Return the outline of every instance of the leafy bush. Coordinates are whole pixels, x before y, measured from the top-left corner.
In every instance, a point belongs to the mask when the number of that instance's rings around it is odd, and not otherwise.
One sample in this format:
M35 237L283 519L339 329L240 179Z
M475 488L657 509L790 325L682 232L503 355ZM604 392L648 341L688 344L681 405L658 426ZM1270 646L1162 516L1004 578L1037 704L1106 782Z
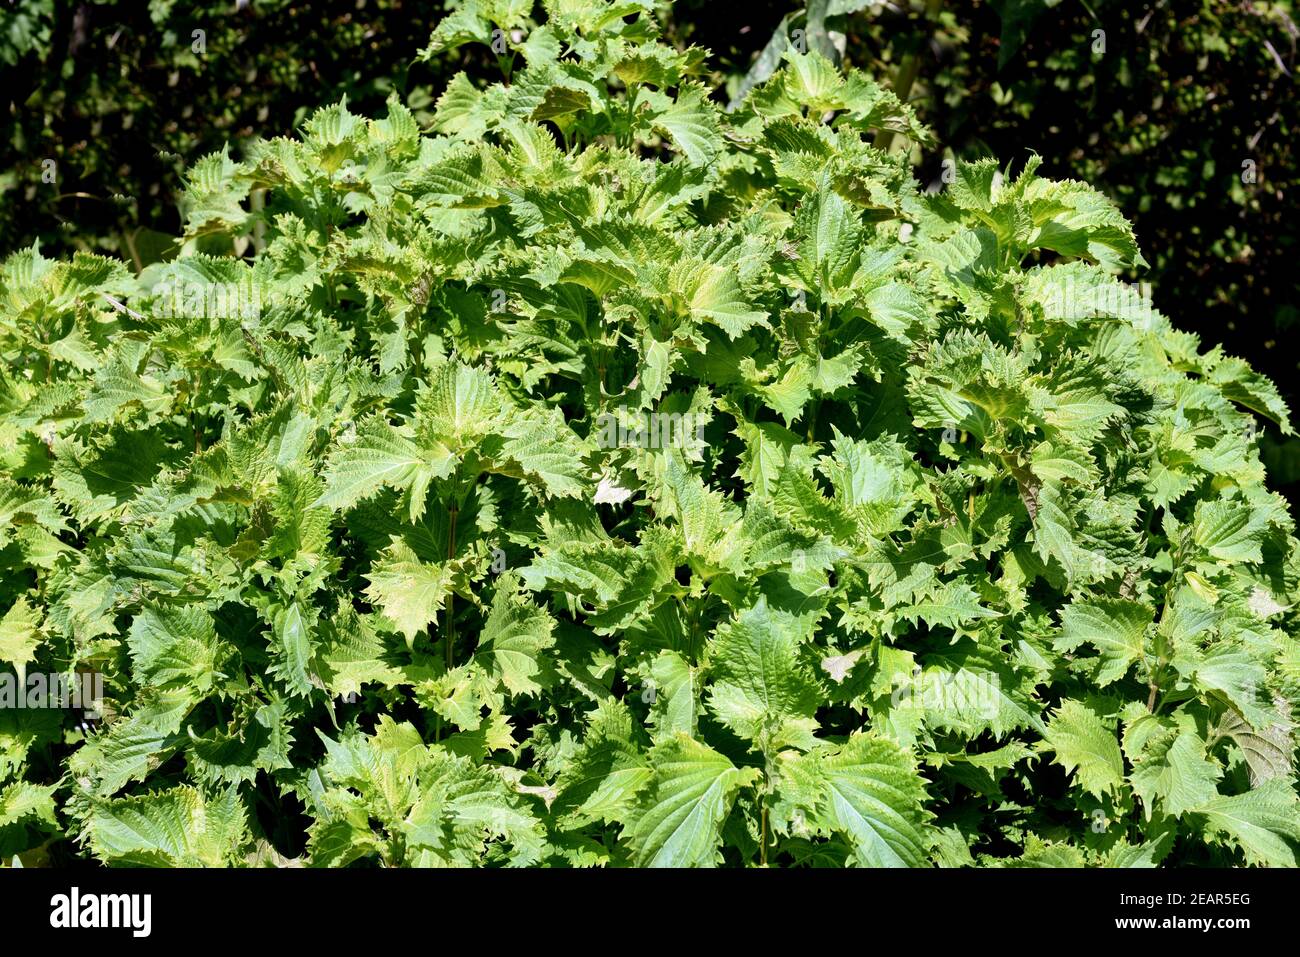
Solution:
M738 18L749 26L737 37L735 20L685 16L678 3L673 24L696 42L721 53L720 69L753 77L771 63L770 53L800 42L838 56L882 79L934 130L935 141L919 149L895 136L892 146L909 148L921 183L941 183L946 162L992 155L1019 162L1031 151L1043 156L1042 175L1081 178L1112 198L1134 225L1152 262L1142 273L1163 309L1210 346L1218 344L1276 380L1290 405L1298 358L1287 340L1300 315L1300 302L1289 274L1297 246L1291 198L1300 186L1300 155L1293 146L1300 123L1300 98L1295 95L1297 29L1291 0L1230 4L1209 0L1138 4L1117 0L1065 3L1049 0L980 3L913 0L909 3L809 2L803 12L760 1L747 3ZM1261 451L1275 489L1300 502L1300 439L1285 439L1272 428L1263 431ZM743 44L768 44L750 67Z
M425 70L407 71L409 60L439 17L431 4L384 0L259 0L255 3L202 0L26 0L0 8L0 63L7 71L8 123L0 137L8 151L0 172L0 248L12 250L39 240L45 250L71 254L78 250L117 254L138 267L171 255L171 241L180 226L175 207L185 166L228 140L236 144L293 131L318 104L347 96L352 103L379 110L391 90L402 90L408 107L421 112L432 103L432 88Z
M699 80L707 54L665 46L642 4L564 0L535 23L523 4L468 5L437 27L427 55L496 35L508 81L481 87L458 75L439 98L431 135L393 98L385 119L363 120L341 103L316 112L301 136L207 157L189 173L183 257L132 276L122 264L84 253L59 263L25 250L3 265L3 614L0 654L20 674L95 672L106 684L88 725L49 710L0 708L0 842L5 853L88 854L109 864L808 865L1295 864L1300 828L1294 770L1296 539L1284 503L1268 490L1253 442L1256 413L1291 429L1274 387L1235 358L1204 351L1113 276L1142 262L1128 223L1090 186L970 162L941 194L920 194L903 159L871 146L881 129L926 138L911 111L861 72L841 73L817 53L797 54L728 115Z
M703 0L661 4L665 37L710 48L709 68L731 101L755 66L774 65L786 44L798 43L866 70L908 102L935 132L935 142L911 153L922 184L940 180L943 160L991 155L1021 162L1031 150L1043 156L1043 176L1082 178L1115 200L1143 238L1157 301L1208 346L1220 344L1278 382L1286 402L1297 365L1286 339L1300 310L1288 273L1297 245L1287 198L1300 183L1300 156L1296 154L1295 37L1291 0L1234 5L1209 0L1133 5L1118 0L870 3L865 0L813 0L803 9L779 0L755 0L725 9ZM312 106L346 97L352 109L374 114L393 90L424 126L435 94L459 68L478 79L495 69L495 51L478 43L411 63L443 6L391 0L259 0L255 3L161 0L145 4L120 0L26 0L0 6L0 62L10 68L8 158L0 169L0 249L11 251L39 240L46 255L86 250L121 256L137 268L174 255L177 199L185 166L228 141L239 150L255 137L289 134L305 120ZM1265 428L1260 448L1274 489L1300 502L1300 442Z
M1300 181L1300 101L1295 88L1297 29L1290 0L1242 4L1197 0L1168 4L1132 4L1109 0L1085 3L1030 2L944 7L943 22L920 23L921 31L944 52L920 57L922 117L956 156L1020 157L1028 146L1043 155L1045 173L1082 178L1110 196L1134 223L1152 262L1142 278L1153 284L1157 302L1187 330L1242 357L1278 382L1293 407L1297 356L1287 343L1300 315L1300 301L1288 267L1298 253L1293 208ZM1300 442L1267 429L1263 449L1275 489L1300 502ZM873 23L868 43L877 44L905 33L896 22ZM940 176L941 151L929 149L918 174L924 183ZM1001 31L991 21L994 6L1001 10Z

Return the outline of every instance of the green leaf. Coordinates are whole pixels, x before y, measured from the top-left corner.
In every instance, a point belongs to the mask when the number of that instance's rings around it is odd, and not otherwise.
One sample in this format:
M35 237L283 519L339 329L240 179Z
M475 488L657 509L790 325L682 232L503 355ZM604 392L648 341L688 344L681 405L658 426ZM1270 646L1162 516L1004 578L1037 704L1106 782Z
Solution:
M1178 817L1212 800L1217 794L1217 783L1223 772L1216 763L1207 759L1205 742L1191 727L1180 731L1170 732L1148 745L1139 759L1135 761L1130 780L1135 794L1150 808L1155 801L1164 813Z
M540 693L543 689L538 679L551 680L544 654L554 646L554 618L517 591L517 579L510 575L502 578L498 585L490 613L480 635L476 658L503 683L512 695Z
M134 674L138 681L163 690L187 689L202 696L212 688L218 677L219 659L223 653L210 614L200 606L185 605L143 609L133 620L127 638Z
M447 597L451 594L454 576L450 563L424 563L409 546L396 541L386 550L367 575L370 583L365 590L366 597L380 609L406 639L408 647L413 645L415 637L436 619Z
M708 705L722 723L766 753L788 746L811 747L816 724L813 715L822 697L810 670L799 658L800 629L795 616L769 608L766 598L760 598L756 604L719 628L709 646L708 659L714 677Z
M707 99L703 88L694 84L687 84L680 87L675 103L653 117L653 125L667 134L693 165L702 166L713 162L721 147L721 135L718 122L718 108Z
M151 867L223 867L231 865L248 837L246 812L236 789L230 788L207 798L195 788L183 786L166 791L99 804L90 813L87 831L90 845L98 857L112 864Z
M1061 631L1053 644L1063 652L1073 652L1086 642L1091 645L1101 654L1095 675L1096 684L1103 687L1124 677L1133 664L1141 661L1145 652L1145 638L1147 629L1154 619L1154 609L1137 602L1112 599L1101 599L1088 602L1074 601L1061 612Z
M1239 849L1249 864L1285 867L1300 866L1297 848L1300 844L1300 808L1294 788L1288 781L1273 779L1243 794L1218 797L1194 809L1203 819L1209 840Z
M20 686L26 683L26 666L35 659L36 651L42 640L40 631L41 619L39 611L31 603L26 596L19 596L0 620L0 660L14 666Z
M1288 703L1279 696L1274 702L1276 719L1261 729L1255 729L1236 709L1228 708L1219 720L1217 732L1231 738L1242 751L1249 769L1251 787L1257 787L1267 781L1280 778L1289 780L1294 772L1294 757L1295 745Z
M635 806L638 796L655 776L646 756L638 745L638 734L630 711L622 702L611 700L601 703L591 715L581 744L556 782L557 795L551 810L574 826L594 819L609 823L623 819Z
M678 279L687 311L692 318L712 323L733 340L755 326L765 326L769 320L765 311L756 308L747 298L733 268L712 263L689 264Z
M354 441L338 448L331 456L325 475L325 491L312 505L333 509L349 508L385 487L409 492L411 517L414 522L423 513L425 492L433 479L448 477L457 462L446 446L434 444L426 453L386 422L373 418L357 429Z
M893 742L865 733L854 733L843 746L818 750L800 759L790 774L806 789L817 795L816 803L808 808L811 822L847 837L858 865L865 867L918 867L924 865L932 840L927 830L931 814L925 809L926 789L912 756Z
M56 789L54 785L43 786L17 780L0 788L0 834L17 824L38 823L55 828L59 827L55 812L54 794Z
M445 446L457 452L472 446L492 431L503 411L501 403L489 374L459 363L447 362L432 374L429 387L421 392L417 400L416 421L417 436L423 448Z
M688 867L715 866L719 861L719 846L722 825L739 790L755 783L760 776L757 768L736 768L727 758L711 748L680 733L655 747L648 755L654 778L646 794L626 824L624 835L633 853L636 867Z
M1243 503L1216 501L1198 505L1192 531L1194 542L1215 558L1229 563L1262 561L1261 549L1264 524L1259 515Z
M1055 752L1055 763L1060 764L1067 773L1075 773L1079 785L1087 793L1100 797L1108 793L1117 793L1123 783L1124 765L1118 741L1113 731L1108 729L1094 710L1080 701L1068 700L1062 702L1048 723L1043 746Z
M286 682L289 689L294 695L307 696L319 682L313 671L315 613L307 611L300 602L295 601L275 610L272 620L276 669Z

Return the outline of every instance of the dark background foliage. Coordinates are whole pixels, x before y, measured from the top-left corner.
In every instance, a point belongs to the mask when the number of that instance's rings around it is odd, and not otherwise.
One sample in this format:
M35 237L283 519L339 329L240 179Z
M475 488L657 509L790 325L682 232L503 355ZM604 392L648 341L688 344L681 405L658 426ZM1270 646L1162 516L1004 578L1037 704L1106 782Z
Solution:
M1300 174L1294 138L1300 123L1295 87L1297 33L1290 2L1063 0L898 0L873 6L857 0L812 0L808 8L767 0L737 4L682 0L665 17L672 39L708 46L734 91L778 30L794 42L822 42L906 95L937 135L934 146L913 153L922 182L938 182L944 158L993 155L1018 167L1032 150L1043 156L1045 176L1084 179L1111 195L1133 222L1151 269L1131 277L1152 283L1155 304L1175 322L1274 378L1294 408L1300 305L1294 274L1297 227L1289 200ZM374 112L396 88L420 117L469 52L421 63L415 57L443 12L439 3L392 0L230 0L218 3L195 0L17 0L0 11L0 68L8 106L0 141L7 147L0 165L0 250L6 253L39 240L47 256L84 248L115 252L139 267L172 254L184 168L203 154L259 136L286 135L316 106L345 97L358 113ZM1300 444L1266 433L1263 447L1273 483L1296 499L1300 490ZM57 164L54 184L41 180L50 158ZM196 53L194 30L202 30L204 50Z

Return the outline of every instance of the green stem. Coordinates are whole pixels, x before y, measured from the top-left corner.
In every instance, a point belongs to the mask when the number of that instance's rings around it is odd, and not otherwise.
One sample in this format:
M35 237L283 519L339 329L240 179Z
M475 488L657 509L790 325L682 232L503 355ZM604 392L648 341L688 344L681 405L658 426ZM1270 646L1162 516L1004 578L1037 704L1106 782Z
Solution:
M921 59L921 50L925 44L921 43L903 57L892 84L893 90L900 102L906 103L910 95L912 87L920 71ZM893 131L881 129L877 133L872 145L887 152L891 150L895 140L904 135ZM938 15L941 4L939 0L926 0L924 16L927 21L933 23Z
M820 398L814 398L809 405L809 409L807 417L806 437L806 441L812 442L814 437L817 415L819 411L820 402Z
M639 84L632 83L627 86L626 92L628 109L627 113L626 128L623 132L624 146L629 149L635 144L635 135L634 131L636 111L636 98Z
M1165 583L1164 598L1156 625L1155 640L1157 644L1155 649L1156 661L1149 666L1148 679L1149 694L1147 704L1147 711L1155 714L1157 697L1161 690L1160 683L1164 668L1169 658L1167 645L1161 630L1169 611L1181 565L1182 543L1175 543L1171 559L1172 570L1169 580Z
M444 616L444 646L446 671L450 672L454 666L454 646L456 637L454 591L448 593L445 601ZM454 558L456 547L456 524L458 513L458 506L454 496L448 507L449 526L447 556L448 563ZM434 736L436 742L442 739L442 719L439 714L435 719L435 727Z
M694 665L696 657L696 639L699 617L698 602L694 602L692 607L690 616L691 620L687 651L690 662Z
M454 591L448 593L446 601L446 625L445 658L446 666L449 672L454 666L454 646L456 634L456 629L454 613ZM454 558L456 549L456 525L458 514L458 505L454 499L448 508L449 526L447 559L448 563Z

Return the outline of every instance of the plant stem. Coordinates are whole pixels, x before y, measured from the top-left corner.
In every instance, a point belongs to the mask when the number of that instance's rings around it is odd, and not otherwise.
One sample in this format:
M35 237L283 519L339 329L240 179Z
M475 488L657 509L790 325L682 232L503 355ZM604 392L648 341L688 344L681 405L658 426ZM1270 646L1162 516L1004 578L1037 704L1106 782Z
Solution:
M444 614L444 658L446 670L450 672L454 666L454 645L456 633L455 622L454 591L450 591L445 601ZM453 494L453 498L448 507L449 528L448 537L447 562L451 561L455 554L456 544L456 524L458 513L458 507ZM434 742L441 740L443 723L441 715L435 715Z
M892 88L899 101L906 104L911 92L912 87L920 71L922 42L919 46L904 55L892 83ZM883 129L877 132L873 145L878 149L890 151L895 140L901 138L906 139L905 134ZM926 0L924 15L925 20L932 24L937 17L941 6L940 0Z
M454 659L455 625L454 612L454 591L450 591L446 600L446 629L445 658L447 669L452 670ZM447 562L454 558L456 547L456 525L458 514L458 506L454 500L448 507L449 525Z
M696 638L699 616L698 602L692 602L692 607L690 613L691 622L687 648L688 656L688 660L691 664L695 664L695 654Z
M806 430L806 441L811 442L813 441L816 425L816 421L820 405L820 398L814 398L809 405L809 410L807 415Z

